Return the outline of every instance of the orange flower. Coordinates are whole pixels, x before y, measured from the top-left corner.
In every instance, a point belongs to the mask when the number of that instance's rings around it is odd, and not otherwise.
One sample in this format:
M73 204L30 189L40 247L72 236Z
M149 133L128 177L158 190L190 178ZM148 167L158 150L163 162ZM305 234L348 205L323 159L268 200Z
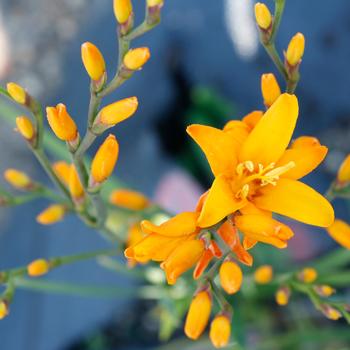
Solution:
M264 103L266 107L270 107L277 99L281 94L281 91L278 83L273 73L269 73L267 74L263 74L261 77L261 89L264 101Z
M124 57L123 62L126 68L130 70L138 70L142 68L145 63L149 60L150 56L150 52L148 48L146 47L139 47L141 48L131 49L129 50Z
M232 261L226 260L221 266L219 272L220 282L222 287L228 294L232 294L237 293L240 289L242 284L243 278L243 274L241 269L238 264Z
M93 44L89 42L85 42L81 47L81 54L83 63L86 70L91 79L95 81L99 81L104 75L106 70L105 63L103 56L99 49Z
M271 26L272 20L272 16L269 10L265 4L263 3L256 3L255 6L255 15L256 21L259 27L265 30L266 30Z
M226 347L229 341L231 332L231 326L229 317L223 314L219 314L221 315L217 315L211 323L209 336L212 343L215 348L221 348Z
M317 271L313 268L309 267L305 267L298 275L298 278L302 281L306 283L312 283L317 279L318 275Z
M286 60L290 66L295 66L300 63L300 61L304 53L305 45L305 39L303 34L302 33L298 33L291 39L286 52L285 55Z
M266 241L266 236L273 234L273 240L269 239L268 243L273 244L282 248L286 244L280 243L289 239L292 234L285 226L269 217L269 213L274 212L308 224L323 227L329 227L334 221L334 212L332 206L322 195L298 180L317 167L324 158L327 151L326 147L305 142L298 142L286 150L295 127L298 115L298 102L294 95L282 94L276 101L258 121L253 129L246 130L241 122L231 123L231 127L226 127L222 130L200 125L191 125L187 130L191 137L199 144L206 156L215 177L213 184L205 200L198 221L198 226L203 228L213 226L229 215L241 211L242 217L236 216L236 223L241 226L243 233L254 240ZM266 232L256 231L256 219L265 226ZM250 217L244 218L248 213L252 213Z
M6 181L12 185L14 187L21 190L30 190L33 186L33 182L27 174L23 172L10 168L12 169L7 169L4 173L4 177Z
M44 275L49 271L50 267L48 261L44 259L37 259L30 263L27 267L27 271L28 275L32 277L36 277Z
M336 219L333 224L329 227L328 226L327 231L332 238L339 244L345 248L350 250L350 225L343 221L339 219Z
M140 223L134 223L129 227L128 234L126 242L126 248L131 247L135 245L141 241L145 236L141 229ZM129 267L134 267L137 263L136 259L128 258L128 263Z
M70 184L69 183L71 167L67 162L63 161L57 161L59 162L55 162L52 166L54 171L60 180L66 185Z
M36 219L38 223L45 225L47 225L55 223L63 219L66 210L64 206L59 204L55 204L50 206L43 211L38 215Z
M127 22L129 18L132 14L132 5L131 0L115 0L113 1L114 9L114 13L117 20L119 24L123 24Z
M25 104L26 102L27 96L26 92L23 87L15 83L11 82L7 84L7 90L9 94L12 98L15 101L20 104Z
M273 277L273 271L272 266L268 265L263 265L261 266L255 270L254 275L254 279L257 284L266 284L270 283Z
M70 167L69 186L70 194L74 200L78 201L82 199L84 195L84 189L80 181L79 176L73 163Z
M113 191L110 196L110 201L112 204L132 210L142 210L149 206L150 202L149 199L142 194L138 192L126 189L119 189Z

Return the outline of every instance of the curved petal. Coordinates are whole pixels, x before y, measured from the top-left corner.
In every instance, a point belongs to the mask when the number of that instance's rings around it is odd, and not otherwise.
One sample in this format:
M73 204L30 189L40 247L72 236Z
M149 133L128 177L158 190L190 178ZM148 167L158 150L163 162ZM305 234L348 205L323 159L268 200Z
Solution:
M274 212L294 219L307 224L323 227L328 227L334 222L334 211L330 203L320 194L310 187L296 180L286 179L282 178L278 182L276 186L269 185L260 189L260 195L254 198L254 204L262 209L269 210Z
M345 248L350 250L350 225L343 221L338 219L336 219L333 224L329 227L328 226L327 231L332 238L339 244Z
M222 220L223 218L241 208L247 202L240 200L236 199L234 194L229 183L223 175L216 177L205 201L200 215L198 219L197 225L200 227L208 227L214 225Z
M265 215L271 217L272 217L272 213L271 211L267 211L257 208L253 203L249 202L246 205L240 209L240 212L244 215L252 214Z
M224 173L233 173L237 163L237 154L235 142L231 136L223 131L209 126L194 124L187 127L187 132L201 148L205 155L208 161L212 171L215 176Z
M242 121L249 126L250 129L253 129L257 124L259 122L263 115L263 112L259 110L255 110L257 111L252 111L252 112L243 117Z
M239 155L239 162L250 160L257 164L261 163L265 166L276 161L280 158L287 147L291 139L296 123L298 115L298 102L296 96L285 93L281 95L271 107L270 107L251 132L243 145Z

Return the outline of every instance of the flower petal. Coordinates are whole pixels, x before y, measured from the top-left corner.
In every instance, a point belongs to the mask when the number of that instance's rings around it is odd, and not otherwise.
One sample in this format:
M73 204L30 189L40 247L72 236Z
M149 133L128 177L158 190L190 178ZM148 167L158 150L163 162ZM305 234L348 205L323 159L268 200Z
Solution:
M250 129L253 129L257 124L259 122L263 115L263 112L259 110L255 110L257 111L252 111L252 112L243 117L242 121L249 126Z
M276 213L287 216L294 219L307 224L323 227L328 227L334 222L334 211L330 203L320 194L310 187L298 181L280 178L276 186L269 185L260 189L260 195L254 198L254 204L261 209L270 210Z
M339 244L345 248L350 249L350 225L343 221L338 219L336 219L333 224L329 227L328 226L327 231L332 238Z
M265 166L276 161L280 158L290 142L296 123L298 115L298 102L296 96L285 93L281 95L271 107L267 111L254 128L249 135L246 141L245 141L239 154L239 162L250 160L257 164L261 163Z
M216 177L206 199L204 203L203 208L199 217L197 225L200 227L208 227L214 225L228 215L243 207L246 202L241 200L236 199L234 194L229 183L223 175Z

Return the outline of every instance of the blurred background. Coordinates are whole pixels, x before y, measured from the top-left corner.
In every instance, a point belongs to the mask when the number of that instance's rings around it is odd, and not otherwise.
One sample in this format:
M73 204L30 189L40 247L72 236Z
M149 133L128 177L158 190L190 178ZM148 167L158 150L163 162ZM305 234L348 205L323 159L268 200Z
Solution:
M139 100L139 109L134 117L118 126L114 131L120 142L121 152L116 171L117 176L132 187L145 193L169 211L192 210L200 193L208 187L211 177L208 167L198 148L185 133L186 124L198 122L220 127L230 118L240 118L251 110L264 108L260 92L260 77L262 73L277 72L260 45L253 15L253 0L165 0L161 25L145 36L135 41L134 46L149 46L153 57L145 67L104 103L135 95ZM0 0L0 80L3 86L8 80L18 82L47 106L64 102L82 130L85 124L89 96L87 76L80 59L80 44L86 41L94 42L102 51L107 63L109 76L113 76L117 58L116 26L111 0ZM350 150L350 75L348 71L350 56L350 1L288 0L276 44L281 53L298 30L306 36L306 50L301 68L302 78L297 90L301 111L296 135L314 135L331 149L326 161L307 181L323 193L333 178L341 161ZM157 322L150 322L146 316L141 320L136 317L149 308L148 303L141 303L130 296L121 298L87 298L20 291L16 295L10 316L0 323L1 349L12 350L141 349L158 347ZM0 269L24 265L35 258L69 254L105 247L106 243L72 216L51 227L40 227L33 218L47 205L43 200L17 208L0 208ZM47 183L46 178L18 135L13 132L13 125L2 124L0 131L0 171L13 167L25 170L34 178ZM102 269L91 262L59 269L49 275L55 280L136 288L135 280ZM290 264L297 264L322 255L335 245L324 231L293 223L297 235L290 241ZM344 201L335 202L338 217L349 219L349 213ZM133 1L137 21L143 21L144 1ZM15 107L1 100L0 114L16 114ZM350 349L349 347L329 347L329 349ZM259 340L259 329L252 335ZM274 2L266 0L271 10ZM287 347L294 350L302 347Z

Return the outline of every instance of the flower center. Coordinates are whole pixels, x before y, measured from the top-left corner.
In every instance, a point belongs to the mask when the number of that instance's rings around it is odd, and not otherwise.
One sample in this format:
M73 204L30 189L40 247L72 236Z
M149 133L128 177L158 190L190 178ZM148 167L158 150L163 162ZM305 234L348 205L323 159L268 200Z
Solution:
M295 163L291 161L283 166L275 167L275 163L271 163L264 167L263 164L259 163L256 165L251 161L245 161L237 165L236 170L237 177L235 179L235 197L241 199L245 199L249 196L253 196L258 189L259 188L267 185L271 185L275 186L281 175L285 173L294 167L295 167Z

